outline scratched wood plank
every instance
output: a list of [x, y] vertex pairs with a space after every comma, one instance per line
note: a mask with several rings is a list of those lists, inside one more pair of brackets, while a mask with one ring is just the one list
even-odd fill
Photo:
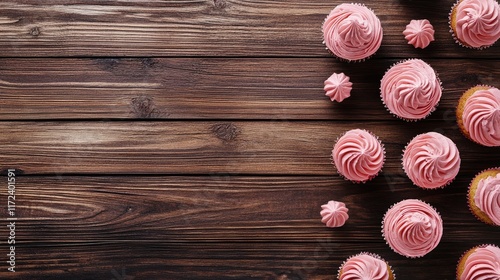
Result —
[[160, 122], [156, 121], [142, 122], [0, 122], [0, 169], [14, 168], [22, 170], [27, 174], [55, 174], [70, 173], [101, 174], [208, 174], [216, 172], [236, 174], [257, 174], [334, 175], [330, 157], [332, 146], [338, 136], [347, 130], [359, 127], [370, 130], [377, 135], [386, 146], [387, 156], [384, 171], [394, 173], [401, 169], [400, 157], [405, 144], [417, 134], [430, 131], [439, 131], [453, 139], [462, 152], [462, 172], [472, 172], [498, 165], [498, 158], [491, 155], [498, 154], [499, 148], [487, 148], [474, 144], [461, 135], [454, 123], [429, 121], [409, 123], [400, 120], [389, 122], [296, 122], [277, 120], [257, 122]]
[[[97, 59], [0, 59], [0, 119], [6, 120], [39, 119], [68, 119], [75, 118], [98, 119], [124, 118], [131, 119], [274, 119], [358, 120], [395, 120], [384, 108], [379, 96], [380, 80], [387, 68], [398, 60], [371, 60], [362, 65], [342, 63], [328, 58], [286, 59], [267, 58], [261, 59], [228, 59], [168, 58], [124, 59], [117, 58]], [[488, 84], [500, 87], [496, 79], [500, 74], [500, 60], [431, 59], [427, 60], [439, 74], [445, 89], [439, 108], [429, 119], [450, 121], [453, 117], [453, 112], [463, 91], [476, 84]], [[323, 82], [332, 72], [345, 72], [354, 84], [351, 97], [340, 104], [333, 103], [324, 95]]]
[[[336, 243], [358, 243], [383, 242], [380, 231], [382, 216], [391, 205], [405, 198], [419, 198], [433, 205], [441, 214], [444, 221], [445, 231], [443, 242], [487, 242], [500, 244], [500, 229], [479, 222], [468, 210], [466, 200], [467, 187], [474, 174], [460, 174], [454, 183], [442, 190], [431, 192], [415, 188], [401, 173], [389, 178], [383, 176], [366, 185], [353, 185], [336, 176], [308, 177], [262, 177], [232, 176], [217, 174], [209, 176], [178, 176], [146, 177], [138, 176], [68, 177], [64, 176], [34, 177], [18, 176], [16, 182], [16, 214], [17, 219], [16, 238], [23, 244], [62, 244], [100, 242], [149, 241], [160, 243], [209, 242], [238, 242], [251, 243], [274, 242], [306, 242], [327, 238]], [[350, 218], [342, 228], [329, 229], [320, 222], [320, 206], [329, 200], [343, 201], [349, 209]], [[1, 233], [8, 237], [7, 228], [3, 227]], [[6, 200], [5, 195], [1, 195], [2, 202]]]
[[367, 244], [353, 243], [335, 243], [328, 239], [313, 240], [309, 243], [261, 243], [257, 244], [231, 243], [166, 244], [137, 241], [133, 243], [94, 243], [29, 246], [18, 246], [18, 254], [23, 258], [19, 262], [18, 271], [14, 274], [0, 271], [0, 277], [8, 279], [34, 279], [38, 280], [71, 279], [78, 280], [101, 279], [129, 280], [146, 279], [156, 280], [171, 279], [213, 279], [232, 280], [236, 279], [295, 280], [303, 279], [324, 280], [335, 280], [338, 268], [347, 257], [367, 250], [381, 255], [392, 267], [398, 279], [454, 279], [456, 264], [461, 254], [477, 243], [467, 241], [460, 243], [442, 243], [432, 252], [423, 258], [410, 260], [391, 252], [384, 243]]
[[[342, 2], [325, 0], [312, 2], [296, 0], [264, 1], [218, 0], [168, 1], [145, 1], [141, 0], [121, 1], [87, 1], [61, 0], [41, 3], [37, 0], [5, 0], [0, 3], [0, 57], [67, 56], [330, 56], [322, 44], [321, 24], [331, 9]], [[448, 15], [454, 0], [439, 1], [439, 5], [432, 1], [379, 0], [375, 1], [360, 1], [374, 10], [381, 20], [384, 31], [383, 44], [376, 57], [411, 57], [415, 56], [436, 57], [498, 57], [500, 53], [498, 45], [483, 51], [466, 50], [454, 42], [449, 32]], [[407, 44], [402, 32], [411, 19], [428, 18], [436, 29], [436, 40], [424, 51], [416, 50]]]

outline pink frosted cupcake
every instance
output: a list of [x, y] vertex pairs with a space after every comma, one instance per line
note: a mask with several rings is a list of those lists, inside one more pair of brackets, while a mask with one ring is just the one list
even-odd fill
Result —
[[446, 186], [454, 180], [459, 171], [461, 161], [458, 149], [453, 141], [439, 133], [433, 132], [429, 132], [417, 136], [411, 140], [404, 150], [402, 160], [403, 169], [412, 182], [419, 187], [426, 189], [434, 189]]
[[381, 45], [383, 34], [382, 27], [380, 21], [373, 11], [369, 9], [362, 4], [347, 4], [343, 3], [335, 7], [326, 18], [322, 27], [324, 43], [329, 51], [340, 59], [348, 61], [361, 61], [373, 55], [378, 50]]
[[478, 49], [486, 48], [494, 44], [500, 37], [500, 8], [498, 2], [494, 0], [459, 0], [452, 8], [450, 15], [450, 27], [454, 38], [461, 46]]
[[434, 111], [440, 100], [442, 93], [441, 83], [436, 73], [430, 65], [419, 59], [410, 59], [398, 63], [394, 65], [386, 72], [381, 81], [381, 97], [384, 104], [391, 113], [400, 118], [409, 121], [414, 121], [424, 119]]
[[392, 206], [385, 214], [382, 223], [382, 233], [384, 238], [391, 249], [397, 253], [407, 257], [414, 258], [422, 257], [433, 250], [440, 242], [443, 232], [443, 222], [438, 212], [433, 207], [426, 203], [416, 199], [406, 199]]
[[405, 35], [405, 39], [407, 40], [409, 44], [413, 45], [415, 48], [419, 48], [424, 49], [429, 45], [431, 41], [434, 41], [434, 34], [435, 32], [433, 27], [427, 19], [421, 20], [413, 20], [407, 25], [405, 30], [403, 31], [403, 35]]
[[328, 203], [321, 206], [322, 209], [320, 213], [322, 217], [321, 221], [328, 227], [339, 227], [343, 226], [349, 217], [348, 214], [348, 209], [343, 202], [339, 202], [331, 200]]
[[334, 146], [332, 153], [333, 162], [339, 174], [346, 179], [356, 183], [363, 183], [375, 177], [382, 169], [385, 159], [385, 151], [383, 146], [376, 136], [365, 130], [358, 129], [354, 129], [347, 132], [339, 138]]
[[473, 178], [468, 190], [468, 202], [469, 208], [474, 215], [476, 217], [481, 221], [489, 225], [500, 226], [500, 167], [482, 171]]
[[456, 274], [458, 280], [493, 280], [500, 279], [500, 247], [493, 245], [486, 244], [477, 246], [465, 252], [458, 262]]
[[338, 74], [334, 72], [324, 83], [324, 89], [326, 93], [325, 95], [329, 97], [333, 101], [341, 102], [346, 98], [350, 97], [350, 93], [352, 89], [352, 82], [349, 81], [349, 77], [342, 73]]
[[350, 257], [345, 261], [341, 265], [338, 272], [338, 280], [356, 280], [360, 279], [381, 280], [392, 280], [396, 279], [394, 273], [388, 263], [378, 255], [376, 254], [366, 252], [362, 252], [358, 254]]
[[500, 89], [491, 86], [481, 85], [477, 85], [467, 90], [460, 99], [456, 111], [457, 123], [462, 133], [469, 139], [481, 145], [491, 147], [500, 147]]

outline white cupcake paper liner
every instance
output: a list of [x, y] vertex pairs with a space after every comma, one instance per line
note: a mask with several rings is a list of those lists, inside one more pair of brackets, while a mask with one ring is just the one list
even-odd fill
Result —
[[337, 274], [337, 278], [340, 279], [340, 274], [342, 269], [347, 262], [351, 259], [358, 256], [364, 255], [368, 255], [382, 261], [386, 263], [389, 268], [391, 273], [393, 276], [394, 280], [396, 280], [396, 275], [391, 265], [383, 258], [380, 255], [373, 253], [365, 251], [363, 251], [359, 253], [354, 255], [349, 256], [348, 258], [344, 260], [338, 269]]
[[357, 181], [349, 179], [343, 174], [340, 172], [334, 161], [333, 156], [333, 149], [337, 143], [339, 139], [343, 137], [346, 133], [355, 129], [352, 129], [345, 131], [341, 134], [338, 136], [332, 149], [332, 151], [330, 159], [335, 171], [339, 176], [345, 180], [355, 184], [364, 184], [370, 181], [379, 175], [382, 171], [384, 167], [386, 159], [386, 152], [384, 144], [382, 142], [377, 135], [368, 130], [359, 128], [359, 129], [368, 133], [372, 136], [376, 138], [376, 140], [380, 143], [383, 153], [383, 161], [381, 169], [375, 174], [369, 177], [367, 180], [363, 181]]
[[[403, 120], [407, 122], [415, 122], [426, 119], [428, 117], [435, 111], [439, 105], [439, 100], [433, 108], [425, 117], [418, 119], [410, 119], [402, 117], [396, 114], [389, 109], [383, 98], [382, 93], [382, 85], [380, 85], [379, 89], [380, 93], [380, 97], [383, 104], [385, 108], [390, 114], [399, 119]], [[413, 60], [420, 60], [422, 61], [431, 67], [435, 74], [442, 92], [444, 91], [444, 87], [443, 89], [441, 78], [440, 80], [439, 75], [429, 63], [421, 59], [417, 58], [411, 58], [407, 59], [404, 59], [392, 64], [384, 73], [383, 78], [387, 73], [387, 72], [395, 66], [402, 63]]]
[[[382, 217], [381, 230], [382, 236], [385, 242], [393, 252], [397, 253], [397, 254], [405, 257], [411, 259], [415, 259], [423, 257], [432, 251], [432, 250], [429, 252], [423, 255], [417, 256], [408, 256], [400, 253], [395, 250], [388, 242], [385, 236], [384, 231], [384, 224], [386, 217], [387, 213], [396, 205], [403, 201], [408, 200], [416, 200], [421, 202], [427, 205], [433, 209], [438, 215], [442, 222], [442, 217], [440, 213], [435, 207], [428, 203], [422, 200], [418, 199], [404, 199], [391, 205], [388, 209], [384, 214], [383, 219]], [[436, 246], [437, 247], [441, 241], [440, 240]]]

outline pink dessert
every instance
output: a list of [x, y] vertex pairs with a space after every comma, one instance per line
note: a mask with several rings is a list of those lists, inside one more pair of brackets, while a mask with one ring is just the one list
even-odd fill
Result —
[[457, 280], [495, 280], [500, 279], [500, 248], [493, 245], [481, 245], [471, 249], [464, 254], [460, 260], [457, 269]]
[[466, 100], [462, 116], [463, 125], [472, 140], [482, 145], [491, 147], [500, 146], [500, 90], [493, 87], [491, 88], [477, 91]]
[[376, 136], [365, 130], [358, 129], [354, 129], [347, 132], [337, 140], [332, 152], [333, 162], [336, 167], [339, 174], [348, 180], [358, 183], [363, 183], [375, 177], [382, 169], [385, 159], [385, 151], [383, 146]]
[[454, 180], [459, 171], [461, 161], [458, 149], [453, 141], [439, 133], [434, 132], [430, 132], [419, 135], [412, 139], [405, 149], [403, 153], [402, 163], [404, 171], [413, 183], [418, 186], [425, 189], [434, 189], [446, 186]]
[[387, 262], [378, 255], [366, 252], [360, 252], [362, 253], [353, 256], [349, 258], [340, 266], [338, 274], [338, 279], [343, 280], [357, 280], [361, 279], [378, 280], [394, 280], [395, 276]]
[[392, 206], [386, 213], [383, 219], [382, 226], [382, 230], [383, 236], [390, 248], [397, 253], [410, 258], [422, 257], [434, 249], [440, 242], [443, 232], [443, 226], [441, 217], [433, 207], [426, 203], [416, 199], [406, 199]]
[[343, 202], [339, 202], [331, 200], [328, 203], [321, 206], [322, 209], [320, 213], [322, 217], [321, 221], [328, 227], [339, 227], [343, 226], [349, 217], [348, 214], [348, 209]]
[[474, 198], [474, 202], [475, 206], [485, 214], [495, 225], [500, 226], [500, 172], [494, 176], [488, 176], [487, 178], [479, 180], [475, 193]]
[[386, 72], [381, 81], [381, 97], [384, 104], [391, 113], [400, 118], [409, 121], [413, 121], [426, 118], [430, 113], [434, 111], [440, 100], [442, 93], [441, 83], [436, 73], [430, 65], [419, 59], [410, 59], [398, 63], [394, 65]]
[[322, 27], [324, 42], [327, 48], [337, 57], [348, 61], [361, 61], [373, 55], [379, 48], [381, 44], [383, 35], [382, 27], [380, 21], [373, 11], [369, 9], [362, 4], [348, 4], [344, 3], [335, 7], [326, 18]]
[[342, 73], [338, 74], [334, 72], [324, 83], [324, 89], [326, 93], [325, 95], [329, 97], [333, 101], [341, 102], [345, 99], [349, 97], [352, 89], [352, 82], [349, 81], [349, 77]]
[[405, 39], [407, 40], [409, 44], [413, 45], [415, 48], [419, 48], [424, 49], [429, 45], [431, 41], [434, 41], [434, 34], [435, 32], [433, 27], [427, 19], [422, 20], [413, 20], [407, 25], [405, 30], [403, 31], [403, 35], [405, 35]]
[[456, 41], [461, 45], [466, 47], [479, 49], [488, 47], [494, 44], [500, 37], [500, 8], [498, 2], [494, 0], [459, 0], [452, 8], [450, 15], [450, 23], [451, 31]]

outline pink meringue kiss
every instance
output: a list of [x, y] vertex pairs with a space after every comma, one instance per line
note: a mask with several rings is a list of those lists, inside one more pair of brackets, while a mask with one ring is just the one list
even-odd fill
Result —
[[419, 48], [424, 49], [429, 45], [431, 41], [434, 41], [434, 34], [435, 32], [433, 27], [427, 19], [421, 20], [413, 20], [407, 25], [405, 30], [403, 31], [403, 35], [405, 35], [405, 39], [407, 40], [409, 44], [413, 45], [415, 48]]
[[320, 213], [322, 217], [321, 221], [328, 227], [339, 227], [343, 226], [349, 217], [348, 214], [348, 209], [343, 202], [339, 202], [331, 200], [328, 203], [321, 206], [322, 209]]
[[337, 140], [332, 151], [333, 164], [334, 164], [339, 174], [346, 179], [356, 183], [363, 183], [375, 177], [381, 170], [385, 161], [385, 151], [383, 146], [376, 136], [365, 130], [357, 129], [349, 130]]
[[465, 47], [477, 49], [481, 49], [489, 47], [495, 43], [500, 37], [500, 7], [497, 1], [493, 0], [459, 0], [452, 8], [450, 14], [450, 26], [451, 32], [456, 42]]
[[380, 21], [373, 11], [369, 9], [362, 4], [348, 4], [344, 3], [337, 6], [332, 10], [326, 18], [322, 27], [324, 43], [329, 51], [339, 58], [348, 61], [362, 61], [371, 56], [380, 48], [383, 35], [382, 27]]
[[414, 121], [424, 119], [434, 111], [440, 100], [442, 95], [442, 90], [441, 83], [436, 73], [430, 65], [419, 59], [410, 59], [398, 63], [394, 65], [386, 72], [381, 81], [381, 98], [385, 106], [391, 113], [400, 118], [409, 121]]
[[341, 265], [338, 272], [338, 280], [360, 280], [364, 279], [375, 280], [395, 280], [395, 275], [390, 267], [387, 262], [378, 255], [371, 253], [366, 252], [362, 252], [358, 254], [350, 257], [345, 261]]
[[352, 82], [349, 81], [349, 77], [342, 73], [338, 74], [334, 72], [324, 83], [324, 89], [326, 93], [325, 95], [329, 97], [333, 101], [341, 102], [346, 98], [350, 97], [350, 93], [352, 89]]
[[430, 205], [422, 201], [415, 199], [407, 199], [393, 205], [385, 214], [382, 223], [382, 234], [387, 243], [393, 251], [406, 257], [414, 258], [423, 257], [434, 249], [440, 242], [443, 232], [443, 222], [438, 212]]
[[404, 150], [402, 161], [403, 168], [406, 174], [415, 185], [425, 189], [434, 189], [446, 186], [454, 180], [459, 171], [461, 162], [459, 151], [454, 142], [447, 137], [439, 133], [434, 132], [431, 132], [418, 135], [410, 141]]

